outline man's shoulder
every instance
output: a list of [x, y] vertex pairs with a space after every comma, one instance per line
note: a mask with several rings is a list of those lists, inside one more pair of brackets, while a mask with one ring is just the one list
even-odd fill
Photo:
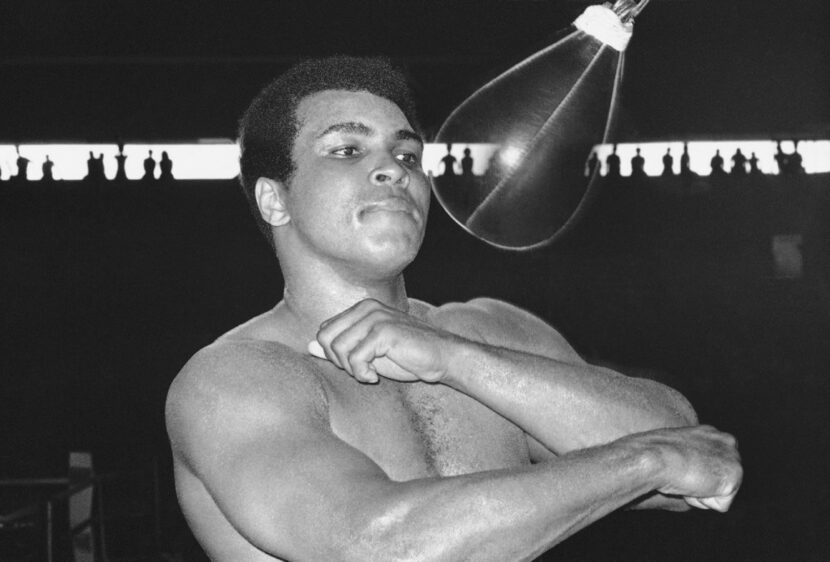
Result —
[[181, 370], [171, 385], [171, 392], [177, 391], [179, 386], [189, 389], [202, 388], [212, 388], [217, 391], [260, 394], [264, 389], [289, 389], [296, 391], [303, 387], [312, 389], [321, 383], [310, 357], [295, 350], [280, 342], [249, 338], [223, 337], [194, 354]]
[[545, 321], [529, 311], [503, 300], [484, 297], [479, 297], [466, 302], [452, 302], [431, 309], [429, 317], [433, 324], [446, 330], [471, 339], [494, 345], [560, 358], [578, 358], [577, 354], [561, 334]]
[[278, 342], [249, 339], [222, 338], [200, 350], [188, 361], [172, 382], [167, 396], [166, 415], [168, 430], [172, 435], [193, 433], [195, 426], [209, 427], [215, 423], [270, 424], [305, 416], [322, 417], [327, 409], [327, 398], [317, 371], [309, 358]]
[[465, 302], [451, 302], [436, 306], [426, 305], [430, 307], [429, 317], [438, 324], [477, 321], [484, 321], [490, 323], [504, 323], [535, 324], [544, 322], [530, 312], [508, 302], [502, 300], [486, 297], [478, 297]]

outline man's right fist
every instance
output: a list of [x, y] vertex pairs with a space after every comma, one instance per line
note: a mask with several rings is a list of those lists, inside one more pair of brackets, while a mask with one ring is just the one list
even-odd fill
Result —
[[689, 505], [703, 509], [712, 509], [723, 512], [728, 510], [741, 484], [743, 472], [735, 438], [710, 426], [702, 425], [690, 427], [654, 430], [629, 436], [622, 440], [631, 439], [650, 452], [655, 452], [659, 463], [656, 491], [666, 495], [682, 496]]

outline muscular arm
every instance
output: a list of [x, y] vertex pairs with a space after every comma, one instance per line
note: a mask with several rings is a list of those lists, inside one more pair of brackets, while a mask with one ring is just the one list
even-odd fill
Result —
[[[363, 301], [323, 324], [310, 351], [330, 360], [363, 382], [373, 382], [379, 375], [403, 381], [420, 381], [445, 384], [478, 400], [525, 430], [533, 459], [537, 461], [574, 451], [611, 442], [624, 436], [653, 429], [697, 425], [697, 415], [681, 394], [655, 381], [627, 377], [608, 369], [586, 364], [554, 329], [528, 313], [499, 301], [481, 299], [470, 304], [441, 307], [429, 324], [373, 301]], [[657, 495], [635, 505], [640, 508], [687, 509], [686, 503], [695, 507], [721, 509], [732, 501], [726, 498], [669, 498]], [[437, 329], [432, 323], [452, 331]]]
[[477, 329], [488, 343], [464, 339], [455, 340], [448, 357], [448, 369], [442, 382], [475, 398], [518, 425], [552, 452], [559, 454], [609, 442], [629, 434], [660, 428], [697, 425], [697, 416], [688, 401], [678, 392], [655, 381], [625, 376], [609, 369], [586, 363], [558, 333], [538, 318], [504, 303], [490, 300], [478, 300], [474, 306], [484, 311], [479, 326], [490, 326]]
[[449, 478], [432, 478], [393, 482], [374, 461], [336, 437], [329, 427], [326, 399], [309, 364], [278, 351], [250, 350], [202, 353], [189, 363], [172, 387], [168, 398], [167, 421], [175, 458], [200, 480], [232, 526], [254, 546], [276, 557], [293, 560], [528, 560], [614, 509], [656, 488], [678, 493], [727, 494], [738, 485], [734, 474], [724, 478], [726, 462], [710, 468], [714, 450], [732, 451], [728, 436], [706, 428], [669, 430], [643, 434], [567, 454], [547, 462], [511, 470], [484, 472]]
[[625, 435], [658, 428], [694, 425], [698, 422], [694, 411], [682, 395], [670, 388], [653, 381], [624, 376], [611, 370], [587, 364], [554, 329], [528, 313], [499, 301], [480, 299], [473, 304], [444, 306], [435, 313], [434, 322], [448, 331], [434, 329], [406, 315], [392, 311], [373, 301], [365, 301], [324, 326], [318, 337], [328, 358], [357, 377], [376, 374], [366, 370], [379, 366], [382, 376], [442, 383], [471, 396], [518, 425], [550, 451], [558, 454], [610, 442]]

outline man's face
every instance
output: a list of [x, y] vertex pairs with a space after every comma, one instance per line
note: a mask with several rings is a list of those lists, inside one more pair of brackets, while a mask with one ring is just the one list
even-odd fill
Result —
[[423, 238], [429, 202], [429, 184], [422, 167], [423, 142], [413, 130], [400, 108], [390, 101], [364, 91], [358, 92], [330, 90], [313, 94], [303, 99], [297, 106], [298, 133], [292, 151], [295, 169], [286, 194], [286, 204], [289, 216], [287, 242], [302, 245], [302, 253], [311, 252], [319, 258], [370, 276], [382, 276], [399, 273], [415, 256]]

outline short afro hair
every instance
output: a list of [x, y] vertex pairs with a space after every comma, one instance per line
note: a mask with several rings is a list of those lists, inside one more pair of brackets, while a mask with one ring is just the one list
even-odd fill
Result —
[[255, 196], [255, 184], [260, 177], [270, 178], [288, 184], [294, 172], [292, 152], [299, 126], [296, 115], [297, 106], [307, 96], [327, 90], [366, 91], [389, 100], [397, 105], [414, 128], [419, 130], [413, 97], [406, 74], [384, 57], [363, 57], [335, 56], [330, 58], [309, 59], [295, 65], [267, 85], [256, 97], [240, 119], [238, 137], [240, 152], [240, 180], [242, 188], [258, 226], [270, 244], [273, 245], [270, 225], [261, 218]]

